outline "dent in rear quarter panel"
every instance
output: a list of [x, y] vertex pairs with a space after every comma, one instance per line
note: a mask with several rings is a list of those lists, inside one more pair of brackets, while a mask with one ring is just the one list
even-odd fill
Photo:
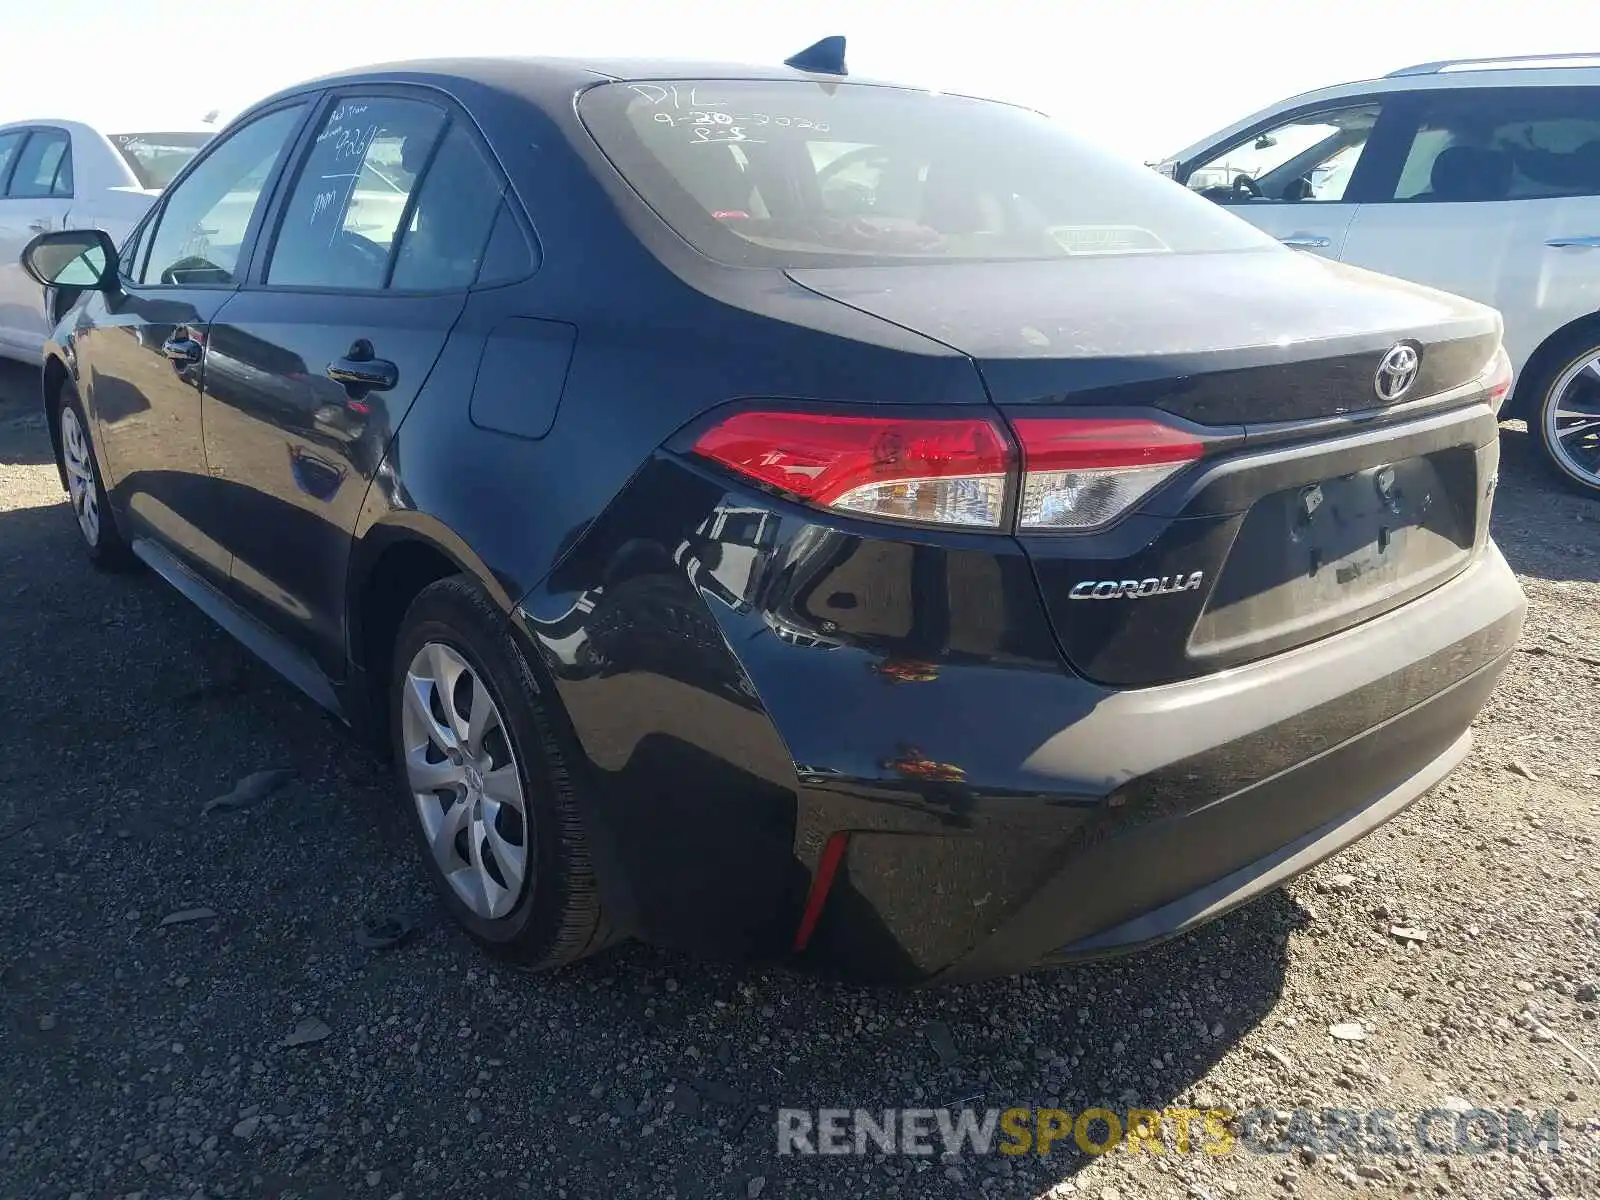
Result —
[[[1060, 780], [1028, 775], [1022, 764], [1050, 735], [1092, 709], [1098, 689], [1076, 685], [1060, 664], [1026, 560], [1013, 540], [840, 522], [727, 484], [665, 453], [651, 461], [545, 582], [522, 600], [516, 622], [553, 676], [586, 754], [600, 819], [629, 887], [632, 930], [651, 941], [711, 953], [778, 953], [788, 948], [822, 846], [835, 830], [857, 830], [811, 947], [818, 957], [884, 978], [921, 978], [968, 950], [1006, 913], [999, 897], [1025, 893], [1043, 863], [1095, 803], [1096, 783], [1065, 793]], [[936, 897], [961, 909], [955, 920], [928, 920], [928, 902]]]

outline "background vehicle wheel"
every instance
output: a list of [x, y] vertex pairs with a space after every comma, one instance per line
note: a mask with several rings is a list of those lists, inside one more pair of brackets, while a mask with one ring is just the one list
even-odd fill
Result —
[[58, 398], [58, 418], [60, 434], [59, 461], [67, 481], [69, 497], [85, 548], [92, 563], [101, 569], [119, 571], [133, 569], [138, 562], [118, 528], [99, 475], [90, 438], [89, 424], [76, 391], [71, 383], [64, 383]]
[[1538, 436], [1547, 461], [1565, 483], [1592, 496], [1600, 494], [1600, 329], [1579, 330], [1551, 353], [1538, 375], [1527, 380], [1533, 399], [1528, 409], [1530, 431]]
[[563, 965], [603, 948], [612, 938], [602, 914], [587, 841], [576, 806], [570, 759], [549, 704], [500, 614], [478, 586], [460, 576], [436, 582], [421, 591], [406, 614], [396, 645], [390, 688], [390, 721], [406, 816], [415, 833], [426, 871], [452, 917], [485, 948], [519, 966], [536, 970]]

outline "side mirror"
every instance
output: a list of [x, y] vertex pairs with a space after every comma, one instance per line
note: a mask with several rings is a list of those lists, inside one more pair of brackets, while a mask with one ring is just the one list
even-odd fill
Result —
[[117, 249], [105, 232], [97, 229], [56, 231], [40, 234], [27, 244], [21, 255], [22, 266], [29, 276], [44, 287], [67, 287], [108, 291], [117, 288], [118, 270]]

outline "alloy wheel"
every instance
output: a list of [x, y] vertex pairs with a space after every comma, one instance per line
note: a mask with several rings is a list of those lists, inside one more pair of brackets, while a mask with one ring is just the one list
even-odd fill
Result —
[[415, 653], [405, 676], [401, 720], [405, 772], [425, 837], [439, 871], [459, 899], [478, 917], [491, 920], [506, 916], [517, 906], [528, 871], [530, 838], [526, 797], [502, 714], [482, 677], [455, 649], [441, 642], [427, 642]]
[[1589, 487], [1600, 488], [1600, 349], [1595, 349], [1575, 360], [1558, 377], [1548, 393], [1543, 415], [1545, 442], [1561, 468], [1569, 475]]
[[61, 439], [70, 500], [84, 538], [91, 548], [98, 545], [100, 534], [100, 515], [98, 507], [98, 493], [88, 438], [75, 409], [67, 405], [61, 412]]

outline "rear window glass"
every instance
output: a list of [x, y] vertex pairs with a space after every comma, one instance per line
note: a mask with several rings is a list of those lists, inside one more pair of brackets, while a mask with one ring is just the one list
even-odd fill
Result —
[[165, 189], [179, 171], [192, 159], [211, 137], [211, 133], [182, 133], [143, 132], [114, 134], [109, 138], [129, 167], [140, 187], [157, 190]]
[[895, 88], [802, 81], [616, 82], [589, 89], [580, 100], [580, 115], [605, 153], [650, 206], [695, 248], [720, 261], [753, 265], [804, 266], [912, 261], [1067, 258], [1085, 255], [1191, 253], [1276, 246], [1252, 227], [1144, 167], [1083, 144], [1037, 113], [997, 103]]

